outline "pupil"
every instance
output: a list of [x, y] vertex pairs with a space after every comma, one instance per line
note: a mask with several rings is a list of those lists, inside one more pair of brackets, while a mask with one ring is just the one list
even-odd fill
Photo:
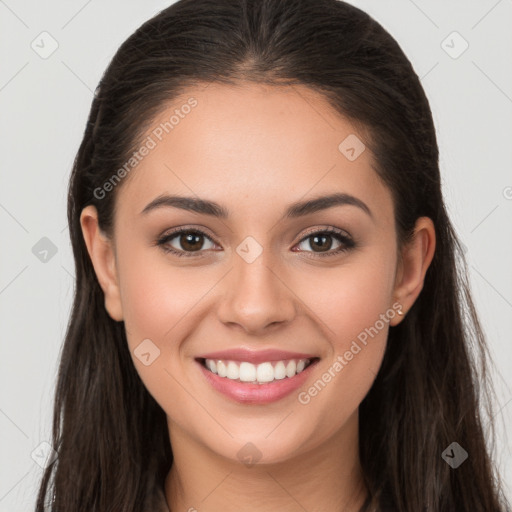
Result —
[[323, 243], [324, 245], [327, 238], [331, 239], [329, 235], [317, 235], [313, 236], [314, 243], [317, 244], [319, 239], [323, 241], [320, 244], [320, 249], [327, 250], [329, 250], [332, 244], [332, 242], [327, 244], [327, 247], [322, 247]]
[[[199, 250], [201, 246], [200, 242], [198, 247], [197, 244], [202, 236], [203, 235], [189, 234], [185, 234], [187, 235], [182, 235], [182, 247], [185, 249], [191, 250], [192, 251]], [[183, 240], [184, 238], [185, 242], [183, 244]]]

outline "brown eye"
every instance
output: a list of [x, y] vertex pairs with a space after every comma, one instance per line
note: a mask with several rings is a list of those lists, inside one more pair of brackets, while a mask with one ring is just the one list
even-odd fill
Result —
[[210, 247], [206, 247], [206, 249], [211, 249], [214, 245], [210, 238], [206, 234], [199, 230], [178, 230], [164, 236], [157, 241], [157, 244], [163, 248], [167, 252], [173, 253], [178, 256], [194, 256], [188, 253], [198, 253], [203, 252], [205, 241], [208, 241], [211, 245]]
[[312, 235], [308, 238], [310, 241], [310, 247], [314, 248], [318, 248], [320, 252], [324, 252], [329, 250], [333, 244], [332, 239], [334, 238], [328, 234], [322, 234], [320, 235]]
[[203, 235], [199, 234], [188, 233], [186, 234], [182, 234], [178, 236], [179, 243], [184, 250], [189, 251], [195, 251], [200, 250], [203, 244]]
[[[340, 231], [331, 228], [326, 230], [314, 232], [305, 237], [299, 244], [299, 248], [302, 245], [311, 249], [313, 249], [309, 251], [303, 248], [306, 252], [311, 252], [319, 256], [332, 256], [348, 250], [356, 246], [351, 238]], [[331, 250], [337, 241], [338, 246]]]

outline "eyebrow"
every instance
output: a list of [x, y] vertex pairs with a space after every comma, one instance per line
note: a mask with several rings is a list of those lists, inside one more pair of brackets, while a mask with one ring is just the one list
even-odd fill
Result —
[[[224, 219], [227, 219], [230, 215], [230, 211], [217, 203], [213, 201], [192, 197], [172, 195], [161, 195], [153, 200], [142, 210], [141, 214], [144, 215], [154, 210], [165, 207], [171, 207]], [[344, 193], [336, 193], [290, 204], [284, 213], [283, 218], [296, 218], [304, 216], [337, 206], [349, 205], [357, 207], [362, 210], [373, 219], [373, 215], [369, 207], [361, 200], [351, 195]]]

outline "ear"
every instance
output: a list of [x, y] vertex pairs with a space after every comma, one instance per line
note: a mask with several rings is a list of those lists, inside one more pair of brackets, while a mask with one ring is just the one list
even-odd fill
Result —
[[425, 275], [434, 255], [436, 243], [435, 228], [432, 220], [428, 217], [420, 217], [416, 222], [415, 228], [412, 240], [406, 244], [402, 250], [399, 267], [395, 281], [394, 296], [402, 306], [403, 316], [397, 315], [390, 321], [390, 325], [396, 325], [401, 322], [407, 312], [413, 305], [423, 288]]
[[123, 321], [122, 307], [121, 303], [113, 241], [104, 234], [99, 227], [98, 222], [97, 209], [91, 205], [84, 208], [81, 213], [80, 222], [85, 243], [95, 271], [96, 275], [105, 297], [105, 308], [112, 319], [116, 321]]

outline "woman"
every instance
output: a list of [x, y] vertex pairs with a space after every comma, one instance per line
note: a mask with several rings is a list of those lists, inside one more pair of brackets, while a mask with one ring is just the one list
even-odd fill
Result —
[[[337, 0], [181, 0], [141, 26], [120, 48], [100, 82], [70, 180], [68, 217], [76, 264], [76, 295], [61, 360], [54, 415], [54, 445], [59, 459], [45, 471], [36, 510], [69, 511], [232, 511], [502, 511], [506, 506], [486, 446], [479, 410], [478, 378], [485, 378], [485, 343], [468, 289], [462, 252], [443, 202], [435, 132], [428, 101], [412, 66], [392, 37], [363, 11]], [[473, 344], [479, 359], [471, 359]]]

